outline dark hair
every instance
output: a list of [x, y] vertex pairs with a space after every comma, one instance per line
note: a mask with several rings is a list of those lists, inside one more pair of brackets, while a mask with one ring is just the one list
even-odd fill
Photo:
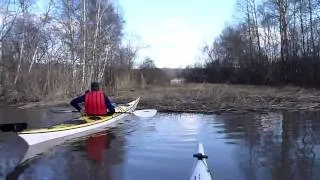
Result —
[[92, 82], [91, 85], [91, 90], [96, 91], [94, 90], [99, 90], [99, 83], [97, 82]]

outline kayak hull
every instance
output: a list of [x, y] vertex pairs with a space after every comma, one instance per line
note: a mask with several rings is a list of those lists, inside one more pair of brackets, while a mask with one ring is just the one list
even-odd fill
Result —
[[117, 113], [115, 113], [111, 116], [98, 116], [99, 120], [91, 120], [90, 117], [81, 117], [78, 119], [87, 122], [87, 123], [77, 125], [63, 124], [48, 128], [29, 130], [17, 133], [19, 134], [17, 135], [24, 139], [29, 146], [30, 146], [48, 141], [59, 138], [67, 138], [71, 136], [74, 137], [87, 135], [93, 133], [111, 125], [127, 116], [136, 109], [137, 105], [139, 102], [140, 98], [137, 99], [127, 104], [127, 106], [119, 106], [115, 108]]
[[206, 156], [204, 151], [203, 144], [201, 143], [199, 143], [198, 146], [197, 154], [194, 155], [197, 155], [196, 160], [194, 163], [192, 174], [189, 179], [190, 180], [211, 180], [213, 179], [207, 164], [206, 160], [205, 159], [207, 158], [200, 158]]

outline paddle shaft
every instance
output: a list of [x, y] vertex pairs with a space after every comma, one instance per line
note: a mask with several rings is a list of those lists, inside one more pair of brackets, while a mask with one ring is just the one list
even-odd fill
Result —
[[[121, 113], [134, 114], [135, 116], [142, 117], [150, 117], [154, 116], [157, 112], [157, 110], [153, 109], [144, 109], [142, 110], [136, 110], [132, 112], [127, 112], [129, 111], [121, 112], [117, 111], [114, 113]], [[79, 111], [65, 110], [55, 110], [52, 112], [61, 113], [79, 113]]]
[[[74, 110], [51, 110], [51, 112], [56, 113], [80, 113], [80, 111]], [[131, 112], [114, 112], [117, 113], [133, 113]]]

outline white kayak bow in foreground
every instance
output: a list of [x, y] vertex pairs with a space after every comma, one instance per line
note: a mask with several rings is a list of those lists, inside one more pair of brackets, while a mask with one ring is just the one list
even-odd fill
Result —
[[209, 158], [207, 157], [209, 156], [205, 155], [203, 145], [202, 143], [198, 143], [198, 152], [192, 156], [195, 158], [196, 158], [193, 168], [192, 174], [189, 180], [213, 180], [213, 178], [209, 169], [207, 163], [205, 159]]

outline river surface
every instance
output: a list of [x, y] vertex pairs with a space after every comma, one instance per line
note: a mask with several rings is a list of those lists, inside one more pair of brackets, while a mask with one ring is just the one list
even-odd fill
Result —
[[[274, 113], [264, 114], [230, 115], [173, 114], [159, 113], [154, 117], [150, 118], [139, 118], [132, 115], [128, 116], [113, 127], [91, 136], [73, 140], [51, 147], [40, 154], [29, 159], [23, 163], [19, 163], [29, 150], [25, 142], [13, 133], [0, 133], [0, 179], [55, 179], [59, 180], [78, 179], [136, 180], [148, 179], [157, 180], [186, 180], [190, 175], [194, 159], [192, 155], [196, 150], [198, 142], [202, 142], [208, 157], [207, 162], [216, 180], [253, 180], [260, 179], [265, 180], [274, 179], [288, 180], [294, 179], [299, 180], [320, 179], [320, 113], [290, 113], [280, 114]], [[78, 116], [75, 114], [53, 114], [47, 109], [35, 109], [21, 110], [13, 108], [0, 108], [0, 123], [21, 122], [27, 122], [32, 127], [42, 127], [51, 125]], [[42, 147], [38, 146], [35, 150], [41, 151]]]

